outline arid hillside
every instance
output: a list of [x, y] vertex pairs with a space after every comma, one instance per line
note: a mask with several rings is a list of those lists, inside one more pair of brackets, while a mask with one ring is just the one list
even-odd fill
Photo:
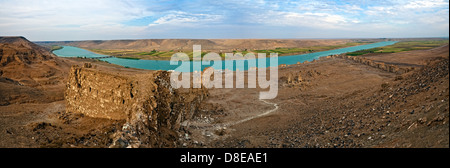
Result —
[[[391, 148], [430, 147], [449, 147], [449, 56], [449, 49], [448, 45], [429, 50], [420, 50], [353, 59], [352, 57], [342, 56], [331, 57], [308, 63], [281, 67], [279, 71], [279, 91], [276, 99], [263, 101], [258, 99], [259, 89], [210, 89], [210, 96], [206, 101], [202, 115], [191, 121], [184, 143], [187, 147], [234, 147], [317, 148], [387, 147]], [[391, 71], [399, 66], [410, 69], [408, 71]]]
[[1, 94], [0, 104], [6, 104], [26, 102], [49, 102], [63, 99], [62, 88], [65, 84], [64, 82], [70, 67], [69, 63], [55, 56], [45, 49], [29, 41], [23, 37], [0, 37], [0, 86], [0, 96]]
[[0, 37], [0, 73], [1, 77], [12, 79], [22, 85], [35, 87], [47, 85], [54, 85], [61, 84], [68, 71], [69, 65], [64, 61], [55, 56], [44, 48], [33, 43], [22, 37]]

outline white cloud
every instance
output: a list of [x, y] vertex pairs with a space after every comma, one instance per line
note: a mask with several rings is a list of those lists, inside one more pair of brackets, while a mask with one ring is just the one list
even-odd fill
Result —
[[306, 27], [320, 29], [341, 29], [347, 25], [353, 23], [360, 22], [356, 19], [348, 18], [342, 15], [326, 13], [320, 13], [306, 12], [302, 13], [290, 12], [282, 12], [270, 11], [263, 15], [254, 15], [254, 20], [260, 24], [276, 26], [285, 26], [302, 27]]
[[196, 14], [188, 13], [180, 11], [176, 11], [161, 17], [149, 25], [150, 26], [165, 25], [176, 25], [183, 24], [186, 26], [191, 26], [194, 24], [209, 24], [220, 21], [221, 17], [220, 15], [204, 14]]
[[404, 8], [411, 9], [419, 9], [430, 8], [447, 7], [449, 6], [449, 2], [447, 2], [443, 0], [412, 0], [404, 6]]
[[[66, 40], [90, 39], [97, 38], [95, 33], [110, 32], [114, 30], [123, 32], [126, 27], [120, 23], [130, 19], [147, 16], [153, 14], [145, 10], [145, 6], [134, 3], [139, 1], [107, 0], [98, 0], [94, 1], [86, 0], [71, 1], [69, 0], [47, 1], [23, 0], [17, 0], [13, 1], [0, 1], [0, 32], [4, 35], [23, 35], [32, 40], [47, 40], [60, 39], [56, 36], [61, 36], [66, 33], [72, 33], [72, 35], [66, 35], [73, 37]], [[133, 27], [128, 27], [132, 30], [137, 30]], [[43, 34], [47, 37], [42, 39]], [[114, 34], [121, 32], [113, 32]]]
[[126, 1], [118, 0], [98, 0], [94, 1], [86, 0], [73, 1], [67, 0], [49, 1], [20, 0], [16, 1], [2, 1], [0, 9], [3, 17], [21, 19], [27, 18], [37, 20], [43, 23], [52, 24], [84, 24], [107, 23], [113, 23], [126, 20], [135, 17], [140, 17], [140, 15], [149, 15], [145, 12], [145, 8], [141, 7], [137, 4], [134, 4]]
[[425, 0], [427, 1], [419, 0], [414, 1], [407, 1], [403, 3], [399, 3], [395, 5], [389, 6], [373, 6], [369, 7], [365, 12], [368, 17], [366, 19], [369, 23], [372, 19], [372, 21], [377, 22], [384, 22], [388, 24], [431, 24], [429, 23], [438, 24], [448, 22], [449, 15], [448, 14], [448, 2], [440, 0]]
[[398, 12], [395, 8], [391, 6], [387, 7], [383, 6], [374, 6], [372, 7], [368, 7], [368, 10], [365, 11], [366, 14], [370, 16], [381, 17], [385, 16], [384, 17], [388, 16], [397, 15], [397, 11]]

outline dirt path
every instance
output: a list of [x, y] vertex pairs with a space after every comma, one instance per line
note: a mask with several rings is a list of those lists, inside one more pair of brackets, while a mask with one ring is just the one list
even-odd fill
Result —
[[259, 100], [265, 103], [266, 104], [275, 106], [274, 107], [274, 109], [272, 109], [258, 115], [252, 116], [238, 121], [234, 122], [227, 123], [222, 125], [222, 127], [229, 127], [235, 125], [252, 120], [256, 118], [262, 117], [267, 115], [278, 110], [279, 107], [278, 104], [274, 103], [267, 102], [266, 100], [261, 99]]
[[265, 100], [260, 99], [260, 101], [268, 105], [271, 105], [275, 107], [262, 113], [245, 118], [237, 121], [233, 121], [226, 123], [219, 123], [210, 125], [210, 124], [195, 122], [196, 121], [191, 121], [188, 125], [198, 129], [202, 129], [213, 128], [217, 129], [221, 128], [228, 127], [243, 123], [251, 120], [265, 116], [270, 114], [278, 110], [279, 108], [278, 104], [268, 102]]
[[[261, 110], [260, 113], [256, 113], [259, 109], [252, 109], [255, 111], [254, 115], [248, 116], [242, 119], [232, 120], [228, 120], [227, 122], [219, 123], [207, 123], [197, 120], [192, 120], [188, 122], [186, 126], [189, 128], [189, 134], [185, 135], [183, 146], [189, 146], [193, 145], [195, 146], [199, 145], [202, 146], [218, 140], [223, 140], [230, 136], [230, 131], [235, 131], [235, 129], [227, 129], [227, 128], [244, 123], [248, 121], [266, 116], [280, 109], [278, 104], [269, 102], [265, 100], [260, 100], [265, 105], [273, 106], [274, 107], [267, 110]], [[186, 144], [190, 142], [190, 145]]]

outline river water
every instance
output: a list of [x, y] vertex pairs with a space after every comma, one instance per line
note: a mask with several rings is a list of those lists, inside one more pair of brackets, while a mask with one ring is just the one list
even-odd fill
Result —
[[[292, 64], [297, 64], [297, 62], [313, 61], [315, 59], [325, 56], [347, 53], [348, 52], [352, 52], [360, 50], [386, 46], [391, 45], [396, 43], [398, 41], [384, 41], [375, 43], [344, 48], [312, 53], [298, 55], [284, 56], [278, 57], [278, 62], [271, 62], [275, 65], [270, 65], [270, 58], [265, 59], [266, 61], [265, 65], [259, 63], [262, 59], [256, 59], [244, 61], [245, 60], [237, 60], [236, 63], [237, 65], [240, 61], [245, 66], [241, 67], [238, 67], [229, 60], [225, 61], [218, 61], [211, 65], [207, 64], [205, 65], [201, 65], [201, 68], [192, 68], [195, 67], [192, 61], [189, 62], [189, 64], [181, 64], [181, 61], [174, 65], [170, 65], [170, 61], [166, 60], [139, 60], [116, 58], [115, 57], [109, 58], [103, 58], [99, 60], [106, 61], [110, 63], [133, 68], [153, 70], [174, 70], [186, 72], [187, 71], [198, 71], [211, 66], [216, 69], [230, 69], [248, 70], [249, 68], [256, 67], [261, 68], [271, 66], [277, 66], [281, 64], [291, 65]], [[58, 50], [53, 51], [54, 54], [61, 57], [84, 57], [89, 58], [104, 57], [107, 55], [102, 55], [91, 52], [87, 50], [75, 47], [69, 46], [63, 46], [63, 48]]]

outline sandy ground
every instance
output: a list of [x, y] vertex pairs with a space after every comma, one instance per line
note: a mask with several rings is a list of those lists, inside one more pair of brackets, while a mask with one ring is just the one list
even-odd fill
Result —
[[[262, 101], [258, 99], [260, 89], [212, 89], [202, 108], [196, 115], [194, 119], [184, 123], [184, 128], [180, 133], [180, 147], [267, 147], [271, 148], [302, 147], [449, 147], [449, 111], [448, 107], [449, 95], [448, 72], [443, 74], [442, 70], [448, 69], [448, 46], [430, 50], [407, 52], [381, 56], [368, 56], [367, 58], [392, 64], [405, 63], [401, 66], [415, 66], [417, 70], [402, 75], [391, 73], [375, 68], [343, 59], [328, 59], [312, 63], [289, 66], [279, 70], [280, 79], [278, 96], [274, 99]], [[7, 103], [0, 105], [0, 147], [108, 147], [111, 143], [111, 134], [120, 129], [124, 121], [91, 118], [78, 114], [66, 114], [63, 98], [64, 85], [54, 85], [51, 93], [45, 89], [25, 87], [4, 80], [0, 81], [2, 93], [6, 95], [5, 88], [17, 88], [16, 96]], [[138, 71], [89, 60], [95, 66], [111, 71], [133, 73]], [[302, 82], [289, 82], [285, 80], [287, 76], [302, 75]], [[88, 60], [68, 59], [71, 64], [82, 64]]]

